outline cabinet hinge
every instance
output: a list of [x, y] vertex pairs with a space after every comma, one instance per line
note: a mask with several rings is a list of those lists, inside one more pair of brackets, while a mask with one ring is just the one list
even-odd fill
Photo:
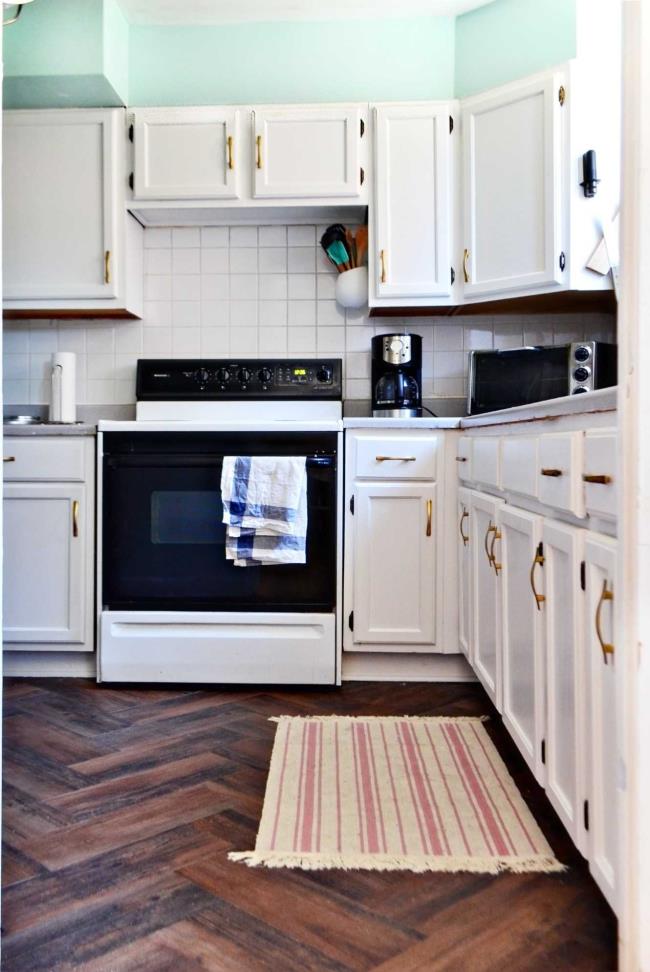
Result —
[[132, 191], [134, 188], [134, 174], [133, 172], [129, 174], [128, 182], [129, 186]]
[[455, 271], [453, 267], [451, 267], [450, 277], [451, 281], [451, 282], [452, 287], [455, 281]]
[[363, 168], [364, 167], [360, 167], [360, 183], [362, 186], [365, 180], [365, 172]]
[[360, 137], [363, 137], [365, 132], [365, 124], [363, 118], [361, 118], [360, 121]]
[[565, 87], [561, 85], [558, 90], [558, 100], [560, 105], [563, 106], [565, 102], [566, 98], [566, 92]]
[[580, 564], [580, 586], [582, 591], [586, 591], [586, 563], [583, 559]]
[[566, 257], [564, 252], [563, 251], [560, 253], [559, 260], [559, 266], [561, 271], [564, 271], [566, 266]]
[[353, 494], [350, 498], [349, 505], [350, 513], [354, 515], [354, 496]]
[[541, 758], [542, 764], [546, 765], [546, 742], [544, 738], [541, 742]]
[[129, 139], [133, 144], [134, 140], [134, 126], [135, 125], [131, 124], [128, 129], [128, 136]]
[[583, 805], [583, 815], [584, 827], [586, 831], [589, 831], [589, 801], [585, 799]]
[[350, 631], [354, 631], [354, 613], [352, 610], [349, 615], [348, 622], [348, 624]]
[[450, 114], [449, 119], [449, 134], [453, 133], [454, 127], [454, 121], [452, 116]]

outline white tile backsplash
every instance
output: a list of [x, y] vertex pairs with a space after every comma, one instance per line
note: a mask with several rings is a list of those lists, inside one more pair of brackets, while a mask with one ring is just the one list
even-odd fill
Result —
[[470, 349], [519, 347], [524, 343], [562, 343], [585, 338], [614, 340], [614, 321], [608, 314], [520, 315], [390, 318], [369, 318], [367, 309], [344, 311], [334, 300], [336, 273], [318, 244], [322, 226], [271, 226], [148, 228], [145, 232], [145, 300], [143, 321], [9, 322], [4, 326], [4, 397], [7, 404], [46, 404], [49, 400], [50, 354], [58, 349], [77, 353], [77, 387], [79, 404], [124, 405], [135, 401], [135, 366], [138, 357], [319, 356], [340, 356], [344, 359], [345, 397], [364, 400], [370, 397], [370, 340], [376, 334], [398, 331], [417, 333], [423, 338], [423, 392], [425, 396], [465, 396], [467, 353]]

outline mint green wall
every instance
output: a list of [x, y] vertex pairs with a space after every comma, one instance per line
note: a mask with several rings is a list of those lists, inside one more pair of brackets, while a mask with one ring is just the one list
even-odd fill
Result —
[[129, 26], [116, 0], [104, 0], [102, 32], [104, 73], [108, 82], [116, 92], [120, 94], [124, 102], [128, 104]]
[[458, 98], [528, 75], [576, 56], [576, 0], [495, 0], [491, 3], [456, 19], [455, 93]]
[[453, 93], [454, 61], [454, 19], [445, 17], [368, 21], [250, 23], [212, 27], [131, 27], [129, 100], [132, 105], [300, 102], [445, 98]]

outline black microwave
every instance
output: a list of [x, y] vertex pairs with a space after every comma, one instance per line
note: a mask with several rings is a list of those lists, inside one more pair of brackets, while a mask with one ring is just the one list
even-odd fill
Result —
[[614, 386], [617, 381], [617, 345], [596, 341], [584, 341], [555, 346], [534, 346], [505, 350], [471, 351], [469, 359], [468, 397], [467, 411], [469, 415], [485, 413], [564, 396], [587, 393], [596, 389]]

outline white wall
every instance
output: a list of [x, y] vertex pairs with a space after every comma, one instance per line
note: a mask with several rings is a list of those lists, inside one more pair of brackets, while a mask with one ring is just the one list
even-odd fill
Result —
[[237, 226], [181, 229], [152, 228], [145, 231], [145, 316], [143, 322], [25, 322], [5, 324], [4, 368], [6, 404], [43, 404], [49, 402], [49, 364], [53, 350], [71, 350], [78, 354], [78, 403], [104, 406], [134, 403], [135, 363], [138, 357], [343, 356], [346, 399], [370, 398], [370, 339], [374, 334], [404, 329], [423, 335], [423, 391], [425, 398], [464, 396], [468, 349], [520, 346], [524, 343], [559, 343], [586, 338], [613, 339], [612, 317], [602, 314], [476, 316], [444, 318], [369, 319], [364, 312], [346, 312], [334, 302], [335, 272], [318, 243], [323, 226]]

